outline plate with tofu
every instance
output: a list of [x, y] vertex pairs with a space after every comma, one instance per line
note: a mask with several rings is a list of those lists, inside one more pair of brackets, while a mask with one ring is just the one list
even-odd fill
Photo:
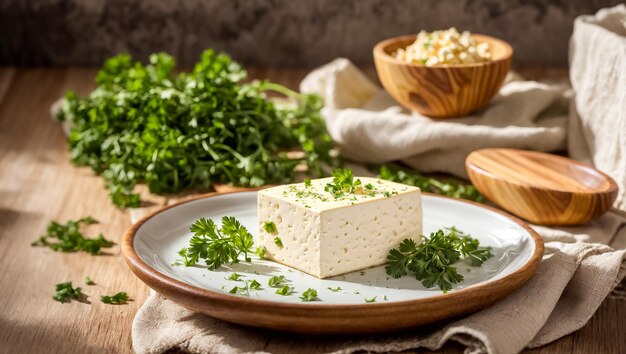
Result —
[[[150, 287], [167, 298], [188, 308], [226, 321], [260, 327], [304, 333], [370, 333], [396, 330], [430, 323], [476, 311], [492, 304], [522, 286], [534, 273], [543, 255], [543, 245], [539, 236], [524, 222], [501, 211], [476, 203], [424, 193], [415, 187], [369, 177], [358, 177], [348, 187], [333, 183], [333, 178], [319, 179], [253, 191], [203, 195], [159, 210], [145, 217], [130, 228], [123, 240], [123, 253], [132, 271]], [[188, 258], [209, 257], [221, 248], [208, 248], [198, 253], [191, 252], [208, 245], [198, 242], [221, 242], [233, 230], [239, 230], [251, 240], [239, 242], [248, 250], [229, 258], [188, 263]], [[434, 248], [448, 239], [436, 239], [459, 232], [458, 242], [467, 246], [440, 275], [434, 276], [424, 261], [434, 262], [429, 250], [448, 251]], [[215, 230], [202, 237], [190, 226], [202, 219]], [[482, 257], [477, 263], [473, 256]]]

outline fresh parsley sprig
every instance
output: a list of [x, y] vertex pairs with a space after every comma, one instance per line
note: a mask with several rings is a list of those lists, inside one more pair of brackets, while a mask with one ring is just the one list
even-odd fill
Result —
[[303, 293], [300, 297], [301, 301], [304, 302], [319, 301], [317, 290], [316, 290], [312, 288], [308, 288], [307, 290], [303, 292]]
[[223, 223], [219, 229], [212, 219], [201, 218], [192, 224], [190, 229], [194, 234], [190, 240], [188, 247], [184, 248], [179, 251], [185, 266], [191, 266], [197, 264], [200, 260], [204, 260], [209, 269], [214, 270], [218, 268], [223, 264], [227, 263], [231, 264], [239, 261], [239, 257], [243, 255], [244, 260], [248, 262], [250, 261], [249, 253], [252, 252], [253, 242], [253, 237], [243, 225], [233, 217], [224, 216], [221, 221]]
[[469, 259], [472, 266], [479, 266], [492, 256], [491, 248], [480, 248], [479, 241], [453, 227], [444, 229], [431, 233], [429, 237], [422, 236], [422, 243], [418, 245], [413, 239], [406, 239], [401, 242], [398, 248], [390, 250], [387, 257], [386, 273], [396, 278], [412, 273], [427, 288], [437, 286], [445, 293], [452, 289], [453, 284], [463, 282], [463, 276], [458, 273], [454, 264], [462, 259]]
[[64, 225], [53, 220], [47, 227], [47, 233], [43, 235], [37, 240], [31, 243], [32, 246], [43, 247], [47, 247], [54, 251], [69, 252], [76, 252], [83, 251], [95, 255], [100, 254], [102, 248], [111, 248], [115, 243], [104, 238], [105, 237], [101, 234], [95, 239], [87, 238], [81, 233], [80, 228], [83, 225], [88, 225], [98, 223], [93, 217], [86, 217], [76, 220], [70, 220]]
[[378, 178], [414, 186], [418, 187], [423, 191], [453, 197], [470, 200], [482, 203], [486, 202], [485, 198], [472, 184], [464, 184], [452, 179], [447, 179], [442, 181], [432, 178], [424, 176], [417, 172], [394, 165], [384, 165], [377, 168], [371, 168], [378, 173]]
[[364, 188], [360, 179], [356, 179], [354, 178], [352, 170], [348, 169], [336, 169], [332, 171], [333, 177], [333, 181], [325, 185], [325, 191], [331, 194], [336, 198], [340, 198], [347, 194], [354, 194], [361, 193]]
[[[325, 175], [321, 164], [336, 165], [338, 160], [331, 152], [334, 144], [327, 132], [321, 115], [322, 99], [315, 94], [300, 94], [283, 86], [266, 81], [245, 82], [247, 72], [228, 56], [209, 49], [204, 52], [191, 72], [177, 73], [175, 59], [164, 53], [153, 54], [145, 65], [126, 55], [119, 55], [108, 59], [96, 77], [96, 89], [86, 98], [80, 97], [73, 92], [67, 92], [57, 119], [71, 122], [71, 129], [68, 139], [73, 163], [91, 167], [94, 172], [103, 176], [112, 201], [117, 207], [139, 207], [141, 197], [133, 190], [138, 183], [145, 183], [152, 194], [174, 193], [187, 189], [209, 189], [214, 181], [244, 186], [285, 183], [293, 180], [295, 167], [305, 163], [312, 175]], [[267, 93], [278, 93], [287, 97], [290, 104], [281, 104], [267, 98]], [[292, 149], [304, 151], [301, 157], [287, 156], [286, 151]]]

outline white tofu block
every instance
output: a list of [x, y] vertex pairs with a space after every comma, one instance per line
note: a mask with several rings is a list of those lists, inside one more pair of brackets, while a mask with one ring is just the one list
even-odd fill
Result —
[[[410, 238], [419, 243], [422, 230], [422, 216], [421, 193], [419, 188], [374, 178], [360, 177], [362, 187], [355, 193], [349, 193], [337, 198], [332, 194], [324, 190], [325, 184], [332, 182], [332, 178], [312, 180], [308, 187], [303, 183], [280, 186], [258, 191], [259, 244], [265, 247], [268, 258], [320, 278], [326, 278], [384, 264], [389, 250], [396, 247], [404, 238]], [[273, 223], [276, 227], [276, 232], [266, 232], [265, 223]], [[281, 247], [277, 244], [276, 239], [280, 239]]]

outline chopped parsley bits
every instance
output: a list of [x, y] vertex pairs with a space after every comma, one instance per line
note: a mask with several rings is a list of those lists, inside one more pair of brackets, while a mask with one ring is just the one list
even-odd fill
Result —
[[302, 296], [300, 296], [300, 299], [304, 302], [319, 301], [318, 294], [316, 290], [311, 288], [308, 288], [307, 290], [303, 292]]
[[98, 222], [93, 217], [85, 217], [77, 220], [71, 220], [64, 224], [53, 221], [48, 225], [46, 233], [37, 240], [31, 243], [31, 246], [40, 247], [47, 247], [54, 251], [67, 252], [77, 252], [81, 251], [89, 253], [93, 255], [101, 254], [101, 249], [113, 247], [114, 243], [104, 238], [103, 234], [99, 234], [97, 238], [87, 238], [81, 233], [80, 229], [81, 225], [90, 225]]
[[261, 286], [261, 284], [256, 280], [252, 280], [249, 284], [249, 289], [254, 290], [258, 290], [262, 289]]
[[327, 289], [333, 292], [338, 292], [342, 290], [344, 290], [340, 287], [338, 286], [334, 288], [330, 287], [327, 288]]
[[129, 297], [127, 293], [122, 291], [110, 296], [107, 295], [101, 296], [101, 302], [105, 303], [106, 304], [119, 305], [126, 304], [129, 299]]
[[366, 303], [371, 303], [376, 302], [377, 296], [375, 296], [369, 299], [365, 298], [364, 299]]
[[236, 281], [243, 281], [240, 279], [244, 276], [235, 272], [236, 273], [232, 273], [228, 278], [224, 278], [227, 280]]
[[285, 285], [278, 289], [277, 289], [275, 293], [279, 295], [286, 296], [292, 295], [294, 291], [294, 288], [286, 285]]
[[95, 283], [88, 275], [86, 278], [85, 276], [84, 283], [87, 285], [95, 285]]
[[305, 179], [304, 182], [305, 187], [308, 188], [312, 187], [312, 184], [310, 179]]
[[71, 299], [78, 300], [82, 294], [80, 287], [73, 288], [71, 280], [67, 282], [59, 283], [55, 285], [55, 293], [52, 298], [56, 301], [58, 301], [62, 303], [71, 301]]
[[283, 244], [281, 238], [279, 237], [275, 237], [274, 240], [274, 242], [278, 248], [282, 249], [283, 248]]
[[245, 296], [250, 296], [250, 290], [262, 290], [261, 285], [258, 281], [255, 280], [249, 281], [246, 280], [244, 286], [236, 286], [232, 288], [232, 289], [228, 291], [231, 294], [237, 294]]
[[274, 222], [268, 221], [266, 221], [263, 226], [264, 229], [267, 233], [272, 234], [277, 234], [278, 232], [277, 228]]
[[255, 249], [255, 254], [261, 259], [266, 259], [266, 251], [267, 251], [265, 247], [264, 246], [260, 246]]
[[279, 275], [281, 276], [272, 276], [269, 280], [267, 285], [273, 288], [282, 287], [287, 281], [285, 276], [283, 275]]

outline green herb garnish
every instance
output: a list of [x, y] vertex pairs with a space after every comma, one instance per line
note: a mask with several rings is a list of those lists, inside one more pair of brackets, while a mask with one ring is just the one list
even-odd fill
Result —
[[429, 238], [422, 236], [422, 243], [418, 246], [415, 241], [410, 239], [403, 240], [397, 249], [392, 249], [387, 256], [386, 273], [396, 278], [412, 273], [427, 289], [436, 285], [445, 293], [452, 289], [452, 285], [462, 281], [463, 277], [453, 265], [461, 259], [469, 259], [472, 266], [480, 266], [485, 261], [492, 256], [490, 248], [480, 248], [478, 240], [472, 238], [468, 235], [452, 227], [431, 233]]
[[312, 183], [310, 179], [305, 179], [303, 182], [305, 187], [308, 188], [312, 187]]
[[308, 288], [300, 297], [300, 299], [304, 302], [319, 301], [318, 294], [316, 290], [311, 288]]
[[360, 179], [354, 179], [352, 170], [348, 169], [336, 169], [332, 171], [333, 176], [333, 180], [331, 183], [327, 183], [325, 187], [325, 191], [330, 193], [336, 198], [342, 197], [346, 194], [353, 194], [361, 191], [363, 187], [361, 185], [362, 183]]
[[105, 303], [106, 304], [110, 304], [117, 305], [126, 304], [129, 298], [127, 293], [122, 291], [110, 296], [104, 295], [106, 296], [101, 296], [101, 302]]
[[95, 285], [95, 283], [88, 275], [86, 278], [85, 276], [84, 283], [87, 285]]
[[278, 232], [277, 228], [274, 222], [269, 221], [265, 221], [263, 227], [264, 229], [267, 233], [272, 234], [277, 234]]
[[280, 295], [287, 296], [293, 294], [295, 288], [285, 285], [278, 289], [277, 289], [275, 293]]
[[243, 254], [245, 261], [250, 262], [248, 254], [252, 250], [253, 244], [253, 237], [241, 223], [233, 217], [226, 216], [222, 218], [222, 226], [218, 229], [213, 220], [204, 218], [199, 219], [189, 228], [194, 234], [190, 241], [189, 247], [182, 249], [179, 253], [183, 259], [185, 266], [191, 266], [196, 264], [199, 260], [203, 259], [210, 270], [215, 270], [225, 263], [235, 263], [239, 261], [239, 256]]
[[[72, 126], [68, 139], [73, 163], [91, 167], [94, 172], [104, 177], [112, 202], [119, 207], [139, 207], [140, 198], [133, 188], [139, 183], [146, 183], [150, 192], [159, 194], [174, 193], [187, 189], [207, 189], [216, 181], [244, 186], [258, 186], [275, 183], [285, 183], [293, 180], [295, 166], [305, 162], [311, 174], [323, 176], [322, 163], [336, 164], [337, 160], [331, 153], [333, 142], [327, 132], [320, 111], [323, 102], [318, 95], [298, 93], [280, 85], [266, 81], [244, 82], [247, 75], [244, 69], [228, 56], [209, 49], [204, 52], [191, 72], [177, 73], [175, 59], [164, 53], [152, 54], [147, 65], [134, 61], [127, 55], [119, 55], [108, 59], [96, 77], [96, 88], [88, 98], [81, 98], [73, 92], [67, 92], [57, 119], [71, 122]], [[278, 104], [266, 97], [271, 91], [287, 96], [293, 104]], [[303, 156], [296, 158], [288, 157], [283, 151], [296, 148], [304, 152]]]
[[257, 247], [256, 247], [255, 251], [254, 251], [257, 256], [261, 259], [266, 259], [266, 253], [267, 251], [265, 247], [263, 246], [259, 246]]
[[48, 225], [46, 234], [41, 236], [38, 240], [31, 243], [32, 246], [47, 247], [54, 251], [69, 252], [76, 252], [81, 251], [89, 253], [93, 255], [100, 254], [102, 248], [111, 248], [114, 244], [112, 241], [106, 240], [102, 234], [94, 239], [86, 238], [80, 231], [80, 226], [85, 225], [98, 223], [93, 217], [85, 217], [74, 221], [70, 220], [65, 225], [54, 221]]
[[275, 237], [274, 240], [274, 242], [278, 248], [282, 249], [283, 248], [283, 244], [281, 238], [279, 237]]
[[235, 272], [236, 273], [232, 273], [228, 278], [224, 278], [227, 280], [236, 281], [241, 281], [242, 275]]
[[378, 168], [378, 178], [391, 181], [418, 187], [423, 191], [448, 196], [470, 200], [483, 203], [487, 200], [478, 191], [474, 186], [460, 183], [460, 182], [450, 179], [442, 181], [432, 178], [426, 177], [416, 172], [393, 165], [385, 165]]
[[71, 301], [72, 298], [76, 300], [80, 298], [82, 294], [80, 287], [73, 288], [71, 280], [67, 282], [59, 283], [54, 286], [56, 291], [52, 298], [56, 301], [62, 302], [62, 303]]
[[369, 299], [365, 298], [364, 299], [366, 303], [369, 303], [376, 302], [376, 300], [377, 296], [373, 296], [375, 297]]
[[259, 290], [261, 289], [261, 285], [258, 281], [253, 279], [249, 284], [249, 289], [254, 290]]
[[237, 294], [241, 295], [248, 296], [250, 295], [249, 291], [252, 290], [262, 290], [261, 285], [258, 281], [254, 280], [250, 281], [245, 281], [245, 285], [243, 286], [236, 286], [232, 288], [229, 292], [229, 293], [233, 294]]
[[334, 288], [328, 287], [327, 289], [334, 292], [338, 292], [342, 290], [344, 290], [340, 287], [338, 286]]
[[274, 288], [281, 287], [285, 284], [286, 281], [286, 277], [283, 275], [279, 275], [281, 276], [273, 276], [269, 279], [268, 284], [269, 286]]

